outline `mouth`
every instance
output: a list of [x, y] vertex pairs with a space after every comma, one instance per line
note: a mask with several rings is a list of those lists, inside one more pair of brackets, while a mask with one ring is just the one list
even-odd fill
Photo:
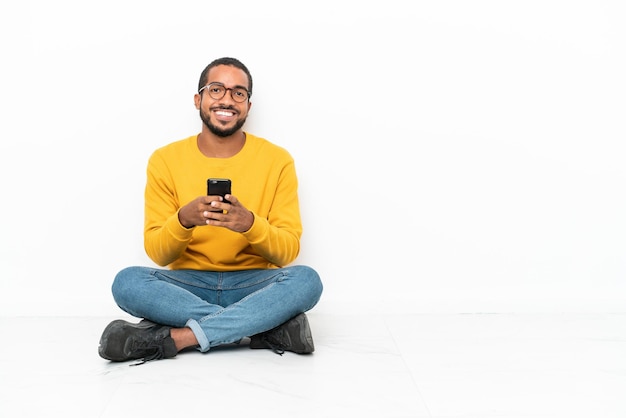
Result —
[[229, 121], [236, 117], [237, 113], [236, 111], [229, 109], [225, 109], [219, 108], [221, 109], [214, 109], [213, 112], [217, 119], [220, 120], [225, 121]]

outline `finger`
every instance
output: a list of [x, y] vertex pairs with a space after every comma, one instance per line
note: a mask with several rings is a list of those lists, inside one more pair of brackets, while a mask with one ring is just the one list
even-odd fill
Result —
[[226, 194], [224, 198], [232, 204], [234, 204], [238, 203], [238, 199], [234, 196], [230, 194]]

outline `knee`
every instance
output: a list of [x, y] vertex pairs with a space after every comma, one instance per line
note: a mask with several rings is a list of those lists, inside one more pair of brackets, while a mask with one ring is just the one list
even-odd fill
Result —
[[294, 272], [296, 276], [301, 283], [304, 288], [306, 294], [308, 294], [311, 301], [315, 304], [320, 299], [323, 289], [323, 285], [320, 277], [318, 273], [312, 268], [308, 266], [294, 266]]
[[145, 273], [144, 268], [140, 267], [129, 267], [118, 272], [113, 281], [112, 287], [111, 288], [114, 299], [118, 305], [123, 304], [123, 301], [131, 295], [136, 287], [140, 276]]

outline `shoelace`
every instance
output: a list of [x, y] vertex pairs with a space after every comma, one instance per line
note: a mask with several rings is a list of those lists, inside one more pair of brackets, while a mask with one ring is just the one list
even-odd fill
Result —
[[157, 340], [141, 341], [133, 341], [132, 350], [144, 350], [148, 351], [155, 350], [152, 354], [147, 355], [142, 358], [140, 362], [131, 364], [133, 366], [141, 365], [149, 361], [163, 359], [164, 357], [164, 351], [162, 339]]
[[[285, 345], [281, 343], [275, 344], [269, 340], [268, 335], [269, 334], [264, 334], [261, 339], [273, 352], [282, 356], [284, 354], [285, 350]], [[273, 336], [276, 337], [277, 342], [278, 341], [282, 341], [282, 330], [277, 330], [274, 334]], [[278, 334], [280, 335], [275, 335]]]

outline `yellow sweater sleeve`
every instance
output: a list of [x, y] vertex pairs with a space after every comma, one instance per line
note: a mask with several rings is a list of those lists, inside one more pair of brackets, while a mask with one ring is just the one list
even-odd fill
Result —
[[[294, 161], [288, 152], [264, 139], [246, 133], [246, 142], [242, 150], [232, 158], [207, 158], [197, 148], [197, 135], [170, 144], [155, 151], [148, 160], [145, 200], [144, 246], [147, 254], [156, 264], [174, 269], [190, 269], [220, 271], [281, 267], [290, 263], [299, 255], [302, 230], [298, 196], [298, 184]], [[201, 195], [206, 195], [206, 180], [211, 177], [228, 178], [232, 180], [232, 193], [249, 210], [254, 213], [254, 223], [248, 231], [240, 233], [216, 226], [199, 226], [188, 229], [182, 226], [177, 217], [181, 207]]]

